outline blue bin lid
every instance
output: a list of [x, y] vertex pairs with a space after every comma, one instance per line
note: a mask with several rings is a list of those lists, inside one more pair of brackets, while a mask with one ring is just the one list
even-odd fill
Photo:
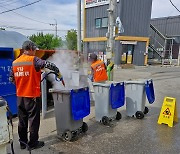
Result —
[[123, 106], [125, 102], [125, 91], [124, 82], [119, 82], [121, 83], [115, 84], [117, 85], [111, 84], [110, 91], [110, 102], [112, 109], [115, 109]]
[[151, 78], [149, 81], [148, 79], [145, 83], [145, 85], [146, 95], [149, 102], [151, 105], [155, 100], [155, 96], [153, 82]]
[[89, 89], [88, 87], [84, 87], [86, 88], [82, 88], [77, 90], [71, 90], [71, 95], [70, 93], [71, 101], [71, 110], [72, 116], [74, 120], [78, 120], [82, 119], [88, 115], [90, 114], [90, 102]]

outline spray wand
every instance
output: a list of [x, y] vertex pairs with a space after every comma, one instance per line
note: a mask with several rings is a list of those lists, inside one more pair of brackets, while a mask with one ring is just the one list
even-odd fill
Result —
[[46, 79], [49, 74], [55, 74], [56, 78], [55, 76], [56, 81], [58, 81], [59, 82], [60, 80], [65, 88], [65, 83], [63, 79], [63, 77], [60, 72], [58, 73], [52, 72], [48, 72], [50, 73], [47, 73], [43, 79], [42, 78], [41, 82], [45, 79]]
[[[60, 72], [56, 74], [56, 81], [61, 81], [64, 87], [65, 87], [65, 82], [64, 82], [63, 78]], [[57, 79], [57, 78], [59, 78]], [[60, 79], [58, 80], [58, 79]]]

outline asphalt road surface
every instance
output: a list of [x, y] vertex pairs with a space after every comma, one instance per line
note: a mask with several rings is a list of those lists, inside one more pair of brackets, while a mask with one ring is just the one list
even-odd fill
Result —
[[[149, 109], [149, 113], [141, 120], [135, 118], [126, 116], [126, 108], [125, 106], [119, 109], [122, 115], [122, 119], [119, 121], [113, 121], [110, 126], [106, 126], [95, 121], [94, 106], [92, 103], [91, 110], [91, 115], [83, 119], [88, 123], [89, 129], [86, 134], [80, 135], [76, 141], [70, 142], [65, 142], [57, 138], [56, 133], [56, 128], [54, 114], [54, 109], [50, 110], [45, 120], [41, 120], [40, 137], [41, 140], [45, 141], [46, 145], [42, 148], [37, 150], [33, 150], [31, 154], [59, 154], [63, 153], [68, 154], [170, 154], [168, 153], [176, 154], [180, 153], [180, 123], [175, 123], [173, 129], [164, 124], [160, 125], [157, 122], [164, 97], [168, 96], [171, 97], [175, 97], [177, 100], [177, 108], [180, 112], [180, 104], [179, 106], [180, 98], [180, 68], [172, 66], [173, 67], [150, 66], [148, 67], [137, 67], [134, 69], [119, 69], [115, 71], [114, 78], [117, 81], [147, 79], [153, 79], [156, 99], [152, 105], [147, 102], [146, 101], [146, 105]], [[21, 150], [19, 149], [17, 133], [17, 119], [15, 119], [14, 126], [15, 124], [14, 134], [15, 150], [17, 154], [28, 154], [28, 150]], [[8, 151], [10, 152], [9, 146]]]

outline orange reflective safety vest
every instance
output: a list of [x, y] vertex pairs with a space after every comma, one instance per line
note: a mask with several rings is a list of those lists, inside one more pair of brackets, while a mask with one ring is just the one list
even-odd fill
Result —
[[22, 97], [40, 97], [40, 85], [41, 75], [41, 71], [37, 72], [34, 66], [34, 56], [24, 55], [24, 54], [21, 56], [13, 62], [13, 71], [15, 79], [16, 88], [16, 92], [17, 96]]
[[108, 79], [107, 72], [106, 71], [104, 62], [100, 60], [99, 60], [95, 61], [95, 62], [91, 64], [91, 67], [93, 71], [93, 76], [94, 82], [98, 82], [105, 81]]

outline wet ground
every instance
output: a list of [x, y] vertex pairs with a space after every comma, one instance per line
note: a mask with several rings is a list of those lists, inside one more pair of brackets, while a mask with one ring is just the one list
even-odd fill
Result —
[[[151, 66], [149, 67], [137, 67], [134, 69], [119, 69], [115, 71], [114, 77], [116, 81], [121, 81], [131, 79], [138, 79], [143, 78], [147, 79], [152, 78], [154, 82], [155, 91], [156, 99], [155, 103], [151, 105], [147, 103], [147, 105], [150, 111], [145, 117], [144, 119], [140, 120], [126, 116], [125, 106], [119, 109], [122, 115], [122, 119], [120, 121], [116, 121], [112, 122], [111, 126], [105, 126], [95, 121], [94, 106], [92, 103], [91, 111], [91, 115], [83, 119], [88, 123], [89, 129], [86, 134], [80, 135], [78, 139], [72, 142], [65, 142], [57, 138], [54, 114], [54, 110], [51, 109], [44, 120], [41, 120], [41, 124], [40, 135], [41, 140], [45, 141], [46, 145], [41, 149], [32, 151], [32, 154], [38, 153], [39, 154], [59, 154], [63, 153], [68, 154], [116, 154], [167, 154], [171, 153], [174, 154], [180, 154], [180, 123], [175, 123], [173, 129], [164, 124], [160, 125], [157, 122], [163, 100], [165, 96], [168, 96], [177, 98], [177, 103], [178, 111], [180, 111], [180, 104], [179, 106], [180, 98], [180, 67], [169, 67]], [[15, 119], [14, 141], [15, 139], [15, 150], [17, 154], [24, 154], [29, 153], [25, 150], [20, 150], [18, 145], [17, 130], [17, 122]]]

